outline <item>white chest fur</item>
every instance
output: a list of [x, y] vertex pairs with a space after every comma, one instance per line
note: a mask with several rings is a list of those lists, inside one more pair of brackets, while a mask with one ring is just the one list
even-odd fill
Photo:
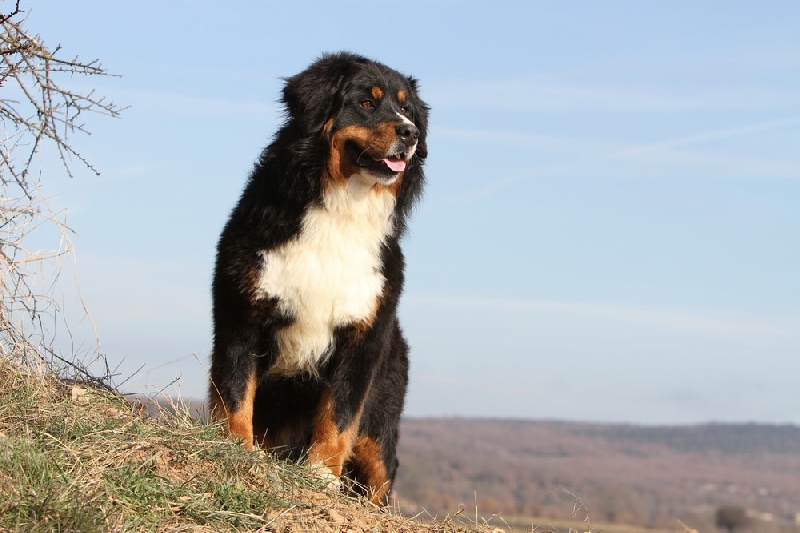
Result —
[[290, 325], [276, 332], [279, 352], [272, 370], [274, 374], [291, 375], [303, 372], [316, 376], [318, 364], [333, 350], [333, 332], [336, 327], [360, 322], [372, 316], [383, 289], [385, 280], [381, 271], [381, 246], [393, 229], [392, 213], [396, 199], [384, 188], [379, 191], [371, 189], [372, 182], [359, 176], [352, 176], [347, 187], [335, 187], [326, 192], [324, 205], [312, 208], [304, 215], [301, 232], [296, 238], [275, 249], [262, 252], [263, 266], [258, 288], [260, 297], [277, 298], [279, 309], [295, 319]]

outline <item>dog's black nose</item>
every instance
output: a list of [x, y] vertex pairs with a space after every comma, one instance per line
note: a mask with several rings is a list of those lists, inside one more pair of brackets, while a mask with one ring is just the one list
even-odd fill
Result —
[[406, 146], [410, 146], [416, 143], [419, 137], [419, 130], [415, 125], [407, 123], [403, 123], [396, 127], [396, 134], [403, 142]]

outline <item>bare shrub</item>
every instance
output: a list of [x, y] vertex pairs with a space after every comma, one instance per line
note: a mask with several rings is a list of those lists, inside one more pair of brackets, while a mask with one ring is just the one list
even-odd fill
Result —
[[0, 218], [0, 355], [19, 358], [30, 364], [50, 366], [55, 363], [69, 366], [85, 379], [95, 380], [85, 371], [86, 367], [62, 356], [55, 347], [56, 323], [61, 319], [61, 307], [53, 292], [64, 262], [72, 253], [72, 230], [67, 224], [64, 211], [51, 209], [41, 174], [32, 171], [32, 164], [44, 148], [55, 149], [66, 173], [72, 178], [72, 165], [76, 163], [96, 173], [96, 169], [74, 147], [71, 140], [75, 134], [89, 134], [82, 119], [88, 112], [117, 117], [122, 109], [89, 90], [74, 90], [69, 87], [71, 80], [77, 77], [110, 76], [97, 60], [87, 61], [65, 57], [60, 46], [50, 49], [44, 45], [41, 37], [26, 30], [24, 13], [18, 0], [8, 12], [0, 13], [0, 131]]

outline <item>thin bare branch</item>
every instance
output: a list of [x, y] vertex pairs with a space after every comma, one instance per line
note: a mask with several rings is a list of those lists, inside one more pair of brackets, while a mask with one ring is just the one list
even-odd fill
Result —
[[9, 19], [21, 13], [20, 6], [21, 0], [16, 0], [15, 7], [13, 11], [7, 15], [0, 15], [0, 22], [4, 22]]
[[[0, 15], [0, 349], [0, 355], [13, 355], [37, 364], [47, 361], [71, 368], [75, 375], [89, 380], [87, 365], [71, 356], [65, 357], [57, 351], [55, 341], [59, 324], [64, 321], [63, 306], [54, 296], [63, 261], [74, 254], [71, 237], [73, 233], [63, 211], [51, 208], [42, 183], [42, 176], [32, 171], [32, 166], [41, 149], [47, 146], [54, 148], [68, 175], [73, 176], [72, 166], [77, 159], [80, 166], [97, 173], [96, 169], [72, 144], [74, 133], [88, 134], [85, 124], [79, 121], [88, 113], [117, 117], [123, 109], [90, 90], [77, 90], [69, 86], [76, 76], [110, 76], [98, 60], [84, 61], [77, 57], [64, 57], [60, 46], [48, 49], [40, 37], [26, 31], [21, 0], [17, 0], [9, 13]], [[51, 249], [42, 250], [34, 247], [33, 234], [39, 246], [43, 236], [50, 239]], [[109, 383], [115, 374], [106, 365], [106, 371], [98, 378], [100, 382]], [[89, 316], [86, 306], [81, 302], [84, 313]]]

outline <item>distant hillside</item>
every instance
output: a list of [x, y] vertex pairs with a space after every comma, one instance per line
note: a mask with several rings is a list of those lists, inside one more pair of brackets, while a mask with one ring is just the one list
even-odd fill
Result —
[[429, 510], [448, 510], [462, 502], [472, 508], [476, 501], [482, 513], [502, 512], [504, 516], [517, 515], [565, 518], [572, 514], [576, 496], [585, 504], [592, 521], [610, 523], [621, 522], [652, 527], [675, 527], [678, 518], [701, 530], [714, 530], [713, 512], [720, 505], [737, 505], [752, 510], [754, 528], [796, 531], [795, 519], [800, 510], [800, 428], [794, 426], [713, 424], [692, 426], [660, 427], [571, 423], [544, 421], [453, 419], [407, 419], [403, 422], [400, 446], [401, 466], [396, 488], [402, 502], [412, 507], [417, 503]]
[[576, 425], [570, 430], [575, 434], [587, 437], [598, 437], [621, 443], [637, 442], [643, 444], [663, 445], [680, 452], [702, 451], [736, 455], [773, 453], [782, 454], [800, 454], [800, 427], [788, 425], [751, 424], [710, 424], [691, 426], [678, 426]]

